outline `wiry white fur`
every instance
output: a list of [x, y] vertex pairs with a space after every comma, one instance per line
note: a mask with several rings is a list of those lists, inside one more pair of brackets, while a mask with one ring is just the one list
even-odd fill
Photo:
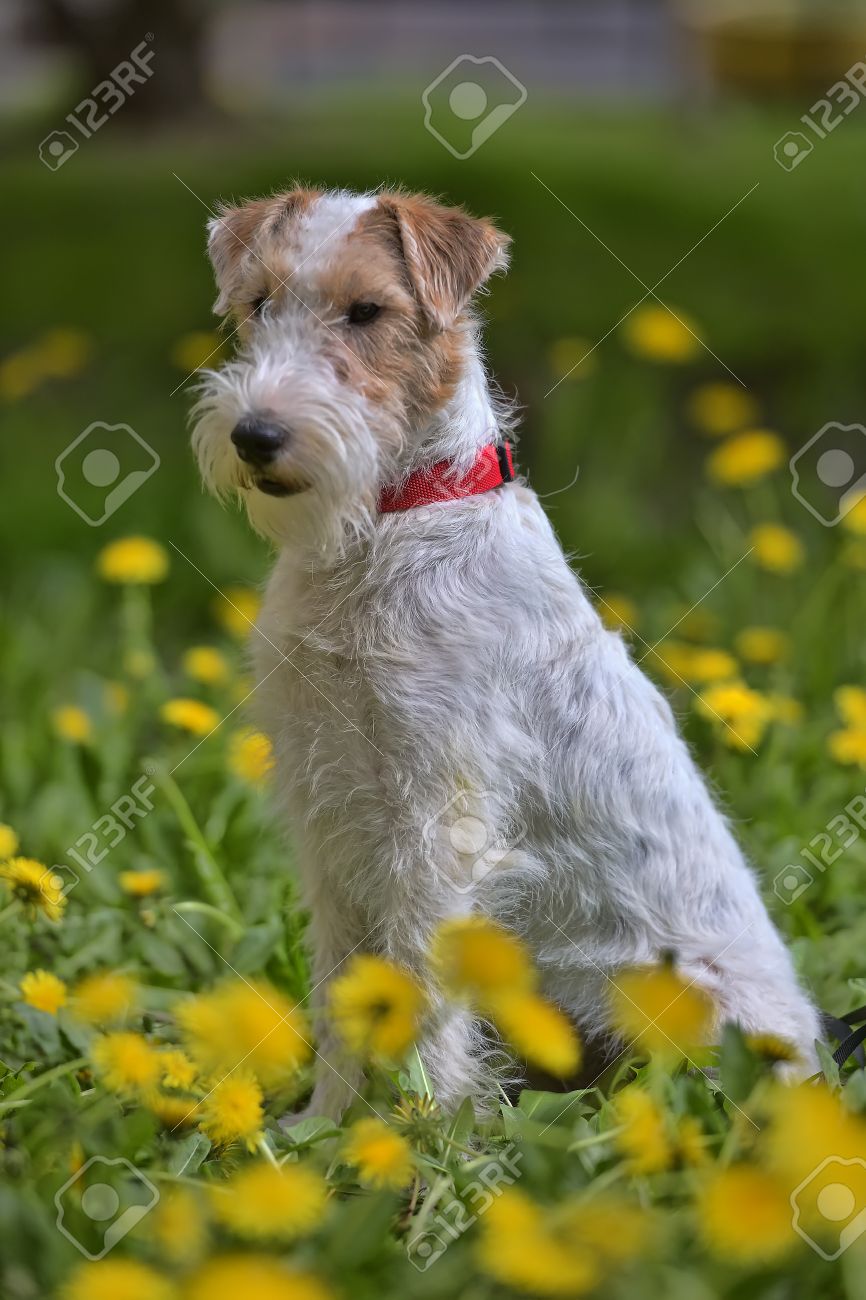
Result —
[[[353, 950], [376, 950], [421, 973], [431, 933], [442, 919], [477, 910], [499, 919], [524, 937], [540, 964], [545, 992], [573, 1015], [589, 1038], [610, 1038], [609, 982], [622, 967], [655, 962], [672, 950], [683, 973], [713, 994], [721, 1020], [737, 1021], [747, 1031], [771, 1031], [795, 1043], [810, 1065], [819, 1028], [817, 1013], [797, 984], [790, 958], [763, 906], [751, 871], [677, 730], [667, 701], [632, 661], [621, 637], [605, 629], [564, 554], [534, 493], [522, 482], [464, 500], [378, 517], [372, 507], [376, 489], [415, 464], [451, 456], [464, 463], [502, 431], [502, 406], [490, 396], [473, 329], [466, 327], [467, 373], [452, 403], [424, 428], [400, 430], [399, 455], [376, 451], [396, 444], [371, 409], [316, 362], [317, 321], [300, 313], [272, 324], [246, 358], [210, 377], [195, 441], [208, 484], [231, 488], [244, 479], [227, 438], [235, 419], [259, 403], [304, 414], [304, 465], [315, 486], [301, 497], [254, 503], [252, 518], [283, 544], [270, 580], [255, 642], [258, 716], [276, 746], [279, 798], [297, 837], [305, 892], [312, 912], [313, 980], [320, 1000], [327, 980]], [[467, 1014], [445, 1007], [434, 995], [434, 1016], [421, 1052], [440, 1098], [448, 1104], [467, 1092], [490, 1097], [497, 1077], [482, 1033]], [[320, 1050], [325, 1059], [312, 1110], [339, 1112], [360, 1079], [324, 1026]], [[486, 874], [448, 831], [464, 799], [504, 849]], [[322, 549], [321, 539], [340, 536], [341, 547]]]

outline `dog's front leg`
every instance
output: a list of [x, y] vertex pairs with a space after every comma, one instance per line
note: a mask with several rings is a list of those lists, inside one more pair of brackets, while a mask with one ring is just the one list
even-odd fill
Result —
[[469, 1011], [448, 1003], [441, 994], [429, 967], [429, 952], [434, 931], [441, 922], [472, 911], [471, 897], [447, 887], [437, 888], [413, 873], [392, 877], [380, 948], [390, 960], [413, 973], [424, 989], [429, 1004], [424, 1034], [418, 1045], [421, 1061], [435, 1097], [443, 1106], [451, 1108], [468, 1095], [482, 1099], [495, 1092], [495, 1081], [485, 1060], [484, 1038], [477, 1020]]
[[305, 1113], [312, 1115], [324, 1115], [336, 1120], [361, 1091], [364, 1075], [361, 1063], [346, 1052], [327, 1012], [327, 996], [330, 981], [344, 971], [346, 961], [357, 951], [370, 950], [370, 937], [361, 918], [345, 899], [336, 900], [332, 891], [317, 883], [307, 890], [311, 911], [308, 939], [311, 946], [311, 983], [310, 1001], [316, 1033], [316, 1082]]

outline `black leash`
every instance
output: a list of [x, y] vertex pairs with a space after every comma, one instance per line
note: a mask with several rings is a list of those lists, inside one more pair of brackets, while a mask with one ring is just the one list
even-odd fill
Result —
[[826, 1034], [841, 1040], [839, 1045], [832, 1054], [834, 1062], [840, 1067], [852, 1056], [861, 1068], [866, 1068], [866, 1055], [863, 1044], [866, 1040], [866, 1004], [840, 1017], [836, 1017], [824, 1012], [822, 1016], [823, 1027]]

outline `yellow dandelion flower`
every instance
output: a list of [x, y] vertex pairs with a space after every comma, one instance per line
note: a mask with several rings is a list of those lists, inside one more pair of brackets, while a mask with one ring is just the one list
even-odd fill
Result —
[[93, 1063], [108, 1089], [123, 1094], [140, 1094], [155, 1086], [159, 1077], [159, 1057], [155, 1049], [142, 1035], [124, 1030], [106, 1035], [97, 1041], [92, 1050]]
[[221, 719], [216, 710], [201, 701], [189, 698], [174, 698], [162, 704], [159, 711], [161, 719], [168, 724], [193, 735], [206, 736], [219, 726]]
[[4, 823], [0, 823], [0, 861], [6, 861], [15, 854], [19, 846], [19, 837], [12, 827]]
[[357, 1168], [361, 1182], [371, 1187], [399, 1190], [409, 1182], [414, 1168], [413, 1152], [407, 1140], [378, 1118], [365, 1118], [354, 1123], [349, 1130], [344, 1148], [346, 1161]]
[[675, 1156], [675, 1148], [672, 1142], [665, 1114], [651, 1096], [637, 1085], [632, 1085], [618, 1094], [613, 1105], [621, 1129], [616, 1138], [617, 1147], [627, 1157], [630, 1170], [636, 1174], [650, 1174], [669, 1168]]
[[738, 679], [710, 685], [695, 699], [695, 706], [698, 713], [713, 724], [724, 742], [731, 747], [742, 750], [753, 748], [760, 742], [773, 714], [767, 698]]
[[673, 685], [679, 685], [690, 680], [692, 662], [696, 647], [680, 641], [672, 640], [665, 640], [654, 648], [648, 657], [658, 672]]
[[240, 1170], [225, 1185], [214, 1189], [211, 1202], [214, 1215], [219, 1222], [244, 1239], [290, 1241], [314, 1231], [324, 1218], [328, 1197], [327, 1185], [321, 1176], [302, 1164], [285, 1164], [278, 1168], [266, 1162], [257, 1162]]
[[856, 686], [846, 685], [838, 688], [834, 693], [834, 703], [843, 722], [852, 727], [866, 727], [866, 690]]
[[105, 582], [134, 585], [149, 585], [163, 581], [167, 575], [169, 567], [168, 553], [158, 542], [143, 536], [131, 536], [113, 541], [100, 551], [97, 560], [97, 571]]
[[688, 983], [671, 965], [628, 969], [618, 973], [612, 986], [611, 1003], [613, 1022], [627, 1040], [661, 1056], [686, 1056], [697, 1046], [708, 1042], [715, 1016], [715, 1009], [709, 996], [695, 984]]
[[230, 678], [230, 666], [224, 655], [213, 646], [195, 646], [188, 649], [183, 655], [182, 666], [184, 673], [193, 680], [205, 685], [222, 685]]
[[722, 649], [696, 647], [693, 650], [689, 665], [689, 675], [686, 680], [693, 683], [701, 683], [726, 680], [736, 675], [738, 670], [738, 663], [730, 653]]
[[753, 528], [749, 535], [748, 540], [752, 549], [751, 556], [755, 563], [767, 571], [785, 575], [793, 572], [802, 567], [805, 560], [805, 551], [802, 543], [797, 535], [786, 527], [771, 523], [764, 523]]
[[263, 1255], [251, 1254], [224, 1255], [211, 1258], [187, 1280], [184, 1292], [184, 1300], [236, 1300], [240, 1297], [249, 1297], [253, 1300], [334, 1300], [332, 1290], [312, 1274], [291, 1270], [278, 1259]]
[[48, 920], [56, 921], [60, 919], [66, 904], [66, 899], [62, 892], [63, 879], [37, 860], [21, 857], [14, 857], [0, 864], [0, 881], [4, 881], [14, 897], [23, 903], [32, 916], [41, 912]]
[[168, 882], [168, 877], [164, 871], [157, 869], [149, 869], [145, 870], [129, 870], [119, 873], [119, 880], [123, 891], [134, 897], [147, 897], [165, 888]]
[[412, 976], [381, 957], [370, 955], [357, 955], [350, 960], [344, 973], [332, 981], [329, 992], [329, 1009], [335, 1028], [351, 1051], [362, 1056], [374, 1055], [395, 1063], [399, 1062], [418, 1035], [426, 1005], [426, 995]]
[[490, 1013], [499, 1031], [523, 1058], [558, 1078], [566, 1078], [576, 1072], [581, 1060], [580, 1041], [570, 1021], [558, 1008], [533, 993], [516, 990], [491, 999]]
[[150, 1091], [142, 1096], [141, 1100], [166, 1129], [171, 1130], [188, 1127], [199, 1122], [201, 1103], [197, 1100], [175, 1094]]
[[161, 1081], [164, 1087], [186, 1090], [192, 1089], [196, 1081], [198, 1072], [195, 1065], [182, 1050], [174, 1048], [161, 1051], [160, 1055]]
[[844, 505], [845, 511], [841, 520], [841, 526], [849, 532], [857, 536], [866, 536], [866, 494], [862, 494], [851, 502], [845, 500]]
[[690, 1115], [686, 1115], [680, 1119], [676, 1127], [675, 1136], [675, 1144], [677, 1156], [684, 1166], [702, 1166], [708, 1163], [708, 1140], [698, 1119]]
[[754, 484], [781, 466], [787, 458], [785, 446], [781, 438], [771, 430], [755, 429], [734, 436], [713, 451], [707, 461], [707, 471], [711, 479], [723, 486], [745, 487]]
[[574, 1195], [566, 1198], [554, 1211], [555, 1223], [576, 1247], [585, 1249], [598, 1258], [599, 1262], [609, 1264], [625, 1261], [638, 1256], [650, 1240], [652, 1221], [647, 1212], [621, 1195], [605, 1192]]
[[740, 630], [735, 639], [735, 644], [738, 654], [747, 662], [763, 665], [771, 665], [786, 657], [790, 649], [790, 641], [787, 635], [779, 629], [766, 626], [750, 626]]
[[221, 626], [233, 636], [240, 640], [246, 640], [256, 622], [261, 606], [261, 598], [258, 592], [250, 588], [237, 586], [230, 586], [216, 599], [214, 606], [214, 613]]
[[527, 1195], [512, 1187], [504, 1190], [480, 1221], [477, 1257], [482, 1270], [495, 1280], [518, 1290], [538, 1296], [576, 1296], [592, 1290], [600, 1279], [601, 1273], [596, 1253], [588, 1249], [572, 1230], [579, 1216], [570, 1211], [565, 1217], [554, 1207], [544, 1207], [534, 1204]]
[[634, 601], [629, 597], [621, 593], [611, 592], [599, 598], [598, 611], [603, 622], [610, 630], [627, 632], [638, 628], [640, 620], [639, 611]]
[[30, 1006], [51, 1015], [56, 1015], [57, 1011], [67, 1003], [67, 987], [63, 980], [42, 968], [27, 973], [22, 977], [19, 986], [23, 1001]]
[[227, 760], [230, 771], [241, 780], [254, 785], [262, 784], [274, 766], [273, 750], [270, 740], [264, 733], [252, 730], [240, 730], [231, 735], [228, 745]]
[[78, 744], [84, 744], [90, 741], [93, 735], [93, 725], [91, 719], [85, 710], [75, 705], [64, 705], [52, 710], [51, 719], [54, 731], [61, 739]]
[[762, 1170], [741, 1163], [709, 1173], [697, 1199], [696, 1210], [699, 1227], [708, 1247], [722, 1259], [753, 1265], [770, 1262], [790, 1251], [799, 1240], [793, 1229], [789, 1187]]
[[652, 361], [663, 363], [684, 363], [696, 356], [700, 348], [700, 341], [695, 323], [680, 309], [676, 313], [661, 305], [646, 305], [639, 307], [628, 316], [621, 327], [625, 344], [633, 353]]
[[85, 366], [93, 351], [93, 343], [91, 337], [79, 330], [62, 327], [47, 331], [36, 343], [35, 350], [41, 370], [48, 377], [68, 377], [77, 373]]
[[849, 1110], [841, 1096], [833, 1093], [824, 1084], [794, 1087], [776, 1084], [764, 1102], [771, 1123], [761, 1131], [761, 1152], [767, 1164], [773, 1172], [794, 1186], [814, 1171], [828, 1159], [853, 1161], [843, 1172], [837, 1164], [825, 1166], [826, 1178], [818, 1179], [808, 1198], [814, 1204], [823, 1186], [842, 1180], [856, 1192], [861, 1206], [866, 1195], [866, 1121]]
[[866, 767], [866, 728], [857, 728], [854, 727], [836, 731], [828, 735], [827, 744], [828, 751], [833, 759], [839, 764]]
[[587, 377], [595, 371], [597, 363], [597, 355], [590, 340], [583, 337], [569, 336], [558, 339], [551, 345], [548, 356], [550, 367], [557, 379], [579, 380]]
[[258, 1083], [251, 1075], [236, 1073], [223, 1078], [202, 1102], [200, 1127], [215, 1144], [222, 1146], [234, 1142], [244, 1142], [250, 1150], [254, 1149], [260, 1135], [263, 1121], [263, 1093]]
[[165, 1277], [149, 1266], [134, 1259], [114, 1257], [79, 1265], [60, 1290], [61, 1300], [176, 1300], [177, 1293], [173, 1284]]
[[770, 1062], [795, 1062], [800, 1060], [800, 1054], [796, 1047], [788, 1041], [773, 1034], [763, 1033], [744, 1036], [746, 1044], [752, 1052]]
[[175, 1185], [161, 1191], [160, 1200], [146, 1220], [146, 1231], [163, 1256], [173, 1264], [187, 1264], [201, 1256], [207, 1241], [206, 1225], [198, 1196], [190, 1189], [181, 1185]]
[[266, 981], [235, 980], [195, 997], [178, 1008], [177, 1017], [189, 1054], [203, 1072], [227, 1072], [243, 1063], [267, 1087], [280, 1085], [290, 1080], [311, 1057], [310, 1032], [303, 1012]]
[[174, 366], [187, 373], [191, 373], [209, 364], [213, 366], [218, 364], [223, 342], [220, 336], [212, 331], [191, 331], [179, 337], [172, 347], [170, 359]]
[[755, 423], [758, 416], [757, 404], [747, 391], [740, 386], [725, 382], [712, 382], [702, 385], [694, 390], [687, 404], [688, 414], [693, 423], [703, 432], [711, 436], [722, 436], [735, 433]]
[[104, 1026], [120, 1023], [133, 1013], [138, 1001], [138, 991], [135, 982], [125, 974], [109, 970], [102, 970], [83, 977], [73, 988], [71, 998], [71, 1008], [76, 1018], [89, 1025]]
[[705, 606], [687, 605], [679, 603], [670, 612], [677, 634], [698, 642], [706, 642], [717, 638], [720, 632], [721, 624], [719, 617]]
[[431, 962], [444, 988], [452, 997], [469, 999], [482, 1007], [494, 996], [510, 991], [529, 991], [535, 986], [536, 978], [527, 949], [516, 935], [496, 923], [478, 915], [470, 915], [445, 922], [436, 930], [431, 949]]

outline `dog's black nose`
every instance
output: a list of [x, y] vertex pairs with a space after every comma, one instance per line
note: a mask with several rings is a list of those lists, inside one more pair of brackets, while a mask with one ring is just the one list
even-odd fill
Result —
[[231, 439], [241, 460], [247, 463], [259, 465], [268, 463], [274, 459], [283, 446], [287, 438], [287, 431], [264, 418], [253, 416], [246, 416], [237, 423], [231, 434]]

